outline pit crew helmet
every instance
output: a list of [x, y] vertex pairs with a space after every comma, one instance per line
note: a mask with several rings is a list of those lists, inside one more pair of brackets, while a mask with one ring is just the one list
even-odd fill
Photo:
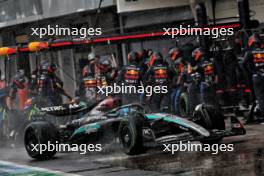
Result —
[[180, 49], [176, 47], [171, 49], [170, 48], [169, 54], [170, 58], [174, 61], [176, 60], [181, 53]]
[[255, 33], [249, 38], [248, 42], [248, 46], [251, 47], [254, 45], [260, 45], [261, 43], [261, 39], [259, 35], [260, 34]]
[[201, 48], [197, 48], [192, 52], [192, 56], [195, 60], [196, 61], [200, 61], [202, 57], [204, 54]]
[[135, 51], [131, 51], [128, 55], [128, 62], [130, 63], [137, 62], [139, 59], [139, 54], [136, 52]]

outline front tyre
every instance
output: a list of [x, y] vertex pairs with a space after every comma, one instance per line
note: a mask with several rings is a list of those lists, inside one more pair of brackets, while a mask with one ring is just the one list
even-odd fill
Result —
[[142, 118], [138, 116], [134, 116], [120, 122], [120, 124], [118, 132], [120, 144], [124, 152], [129, 155], [135, 155], [140, 154], [145, 152], [145, 148], [143, 146], [142, 126], [143, 122], [142, 123]]
[[[197, 119], [197, 115], [199, 120], [195, 122], [197, 123], [203, 127], [208, 130], [225, 130], [225, 123], [224, 118], [220, 111], [211, 106], [201, 106], [197, 112], [196, 110], [196, 117]], [[223, 138], [222, 136], [217, 136], [212, 138], [206, 139], [202, 141], [201, 142], [209, 144], [219, 143]]]

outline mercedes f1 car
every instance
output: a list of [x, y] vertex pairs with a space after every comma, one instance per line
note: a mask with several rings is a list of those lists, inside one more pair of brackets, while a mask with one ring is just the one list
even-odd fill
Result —
[[[219, 142], [224, 136], [240, 135], [244, 135], [246, 132], [239, 120], [234, 118], [230, 120], [229, 130], [226, 128], [225, 121], [223, 117], [213, 107], [201, 105], [197, 106], [193, 116], [189, 119], [165, 113], [148, 113], [144, 107], [139, 104], [133, 104], [125, 105], [109, 110], [108, 101], [107, 99], [101, 102], [97, 105], [86, 107], [79, 104], [70, 104], [66, 106], [52, 107], [46, 107], [41, 109], [42, 113], [42, 119], [29, 124], [25, 130], [24, 139], [26, 150], [30, 157], [38, 159], [46, 159], [55, 155], [56, 151], [46, 151], [41, 153], [32, 149], [34, 145], [39, 144], [55, 143], [70, 144], [90, 144], [101, 139], [101, 141], [106, 142], [117, 138], [123, 151], [129, 155], [135, 155], [145, 152], [148, 147], [171, 143], [178, 143], [181, 141], [198, 141], [206, 143], [214, 143]], [[58, 116], [64, 116], [80, 113], [85, 113], [81, 117], [73, 120], [63, 125], [55, 125], [45, 118], [47, 115]]]

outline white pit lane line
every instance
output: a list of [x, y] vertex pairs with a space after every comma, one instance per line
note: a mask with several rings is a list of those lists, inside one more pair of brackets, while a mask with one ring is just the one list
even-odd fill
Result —
[[18, 175], [19, 176], [35, 176], [39, 175], [52, 176], [79, 176], [81, 175], [65, 173], [60, 171], [56, 171], [42, 168], [29, 166], [21, 164], [16, 164], [18, 163], [4, 161], [0, 160], [0, 175], [11, 176], [11, 175], [14, 176]]

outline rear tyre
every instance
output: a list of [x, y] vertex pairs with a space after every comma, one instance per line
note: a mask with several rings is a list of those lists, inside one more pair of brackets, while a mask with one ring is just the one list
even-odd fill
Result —
[[[47, 150], [40, 152], [40, 144], [44, 144], [47, 148], [48, 143], [50, 144], [54, 144], [54, 145], [59, 142], [59, 133], [56, 128], [55, 126], [50, 123], [42, 121], [43, 122], [34, 122], [28, 125], [25, 130], [24, 140], [24, 144], [27, 152], [29, 156], [35, 159], [42, 160], [50, 159], [51, 158], [56, 154], [56, 150], [49, 151]], [[33, 147], [37, 145], [39, 146], [37, 147]]]

